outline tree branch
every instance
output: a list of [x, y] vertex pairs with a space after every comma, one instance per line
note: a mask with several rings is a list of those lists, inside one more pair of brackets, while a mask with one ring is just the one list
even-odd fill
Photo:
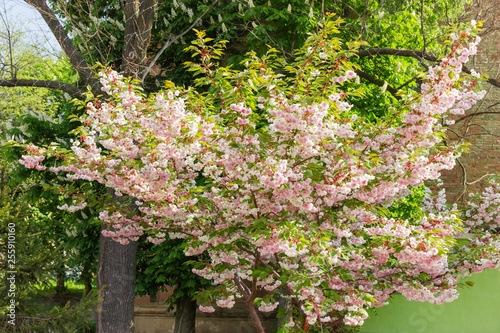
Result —
[[374, 48], [372, 49], [368, 49], [355, 52], [355, 55], [362, 57], [371, 57], [379, 55], [394, 55], [407, 57], [420, 58], [434, 62], [439, 61], [437, 57], [429, 53], [418, 50], [401, 49], [387, 48]]
[[424, 17], [423, 19], [424, 14], [423, 10], [424, 4], [424, 0], [421, 0], [420, 5], [420, 17], [421, 33], [423, 40], [423, 50], [421, 51], [425, 52], [426, 50], [427, 42], [424, 29]]
[[47, 4], [45, 0], [25, 0], [25, 2], [34, 7], [41, 15], [51, 30], [53, 34], [68, 58], [73, 67], [77, 71], [85, 86], [90, 85], [94, 94], [97, 95], [102, 93], [99, 88], [98, 81], [95, 79], [90, 67], [80, 53], [74, 46], [71, 40], [65, 31], [61, 23]]
[[215, 0], [191, 25], [180, 34], [174, 37], [170, 36], [167, 38], [166, 42], [159, 52], [157, 53], [144, 72], [141, 78], [142, 83], [148, 74], [158, 59], [165, 50], [177, 40], [184, 36], [187, 33], [193, 29], [194, 27], [199, 21], [218, 1], [219, 0]]
[[417, 80], [418, 76], [414, 76], [413, 78], [407, 81], [398, 87], [394, 89], [399, 90], [406, 86], [412, 82], [416, 80]]
[[[402, 49], [384, 48], [375, 48], [371, 49], [363, 50], [353, 53], [359, 57], [371, 57], [379, 55], [392, 55], [397, 56], [412, 57], [418, 60], [424, 59], [429, 61], [436, 62], [439, 60], [436, 56], [423, 51], [415, 50]], [[492, 85], [496, 87], [500, 88], [500, 80], [492, 78], [488, 78], [487, 82]], [[462, 69], [464, 73], [470, 74], [471, 70], [467, 67], [463, 65]]]
[[[478, 115], [489, 114], [500, 114], [500, 112], [496, 111], [498, 112], [493, 111], [487, 112], [489, 111], [485, 111], [483, 112], [479, 112], [473, 113], [463, 116], [455, 121], [455, 123], [457, 123], [466, 119], [470, 117], [473, 117]], [[448, 125], [443, 125], [446, 126]]]
[[[493, 86], [500, 88], [500, 80], [492, 78], [489, 78], [485, 81], [487, 82]], [[471, 71], [468, 67], [464, 66], [463, 65], [462, 69], [464, 73], [470, 74], [471, 72]]]
[[[355, 70], [356, 73], [362, 78], [366, 80], [371, 83], [375, 84], [381, 87], [387, 82], [380, 80], [373, 76], [367, 73], [363, 72], [359, 70]], [[395, 94], [399, 91], [392, 87], [387, 84], [387, 86], [386, 90], [392, 94], [395, 98], [399, 100], [401, 97]]]
[[4, 80], [0, 80], [0, 86], [9, 87], [37, 87], [53, 89], [60, 90], [69, 94], [77, 98], [77, 99], [84, 100], [85, 96], [82, 91], [75, 87], [70, 84], [57, 81], [43, 80], [22, 79]]

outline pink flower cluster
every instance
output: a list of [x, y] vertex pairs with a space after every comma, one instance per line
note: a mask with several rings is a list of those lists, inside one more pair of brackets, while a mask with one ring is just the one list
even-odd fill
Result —
[[500, 188], [495, 180], [490, 180], [490, 186], [484, 189], [480, 195], [471, 195], [471, 200], [469, 200], [468, 205], [469, 209], [466, 210], [464, 220], [465, 224], [471, 229], [482, 228], [487, 227], [492, 228], [496, 228], [500, 227]]
[[46, 169], [46, 167], [39, 164], [46, 158], [42, 155], [38, 155], [40, 156], [34, 155], [22, 155], [22, 159], [19, 160], [19, 163], [23, 165], [28, 168], [35, 168], [40, 171]]
[[57, 206], [58, 209], [62, 210], [66, 210], [70, 212], [76, 212], [76, 211], [84, 209], [87, 205], [87, 202], [83, 201], [77, 202], [77, 200], [73, 200], [73, 205], [67, 206], [69, 205], [65, 204], [61, 206]]

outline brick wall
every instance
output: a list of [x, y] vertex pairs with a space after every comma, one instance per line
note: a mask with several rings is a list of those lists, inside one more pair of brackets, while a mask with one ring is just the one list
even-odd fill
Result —
[[[476, 191], [485, 187], [484, 177], [489, 174], [495, 174], [500, 173], [500, 88], [484, 83], [483, 88], [489, 92], [485, 99], [473, 110], [469, 111], [466, 118], [451, 126], [447, 134], [450, 142], [456, 142], [460, 140], [470, 143], [469, 152], [463, 155], [453, 170], [443, 172], [443, 180], [447, 189], [449, 202], [461, 202], [468, 197], [463, 195], [468, 191]], [[467, 20], [474, 18], [478, 21], [484, 21], [484, 30], [481, 34], [482, 40], [479, 46], [478, 53], [471, 61], [468, 66], [493, 78], [499, 78], [500, 64], [500, 0], [475, 0], [470, 9]]]

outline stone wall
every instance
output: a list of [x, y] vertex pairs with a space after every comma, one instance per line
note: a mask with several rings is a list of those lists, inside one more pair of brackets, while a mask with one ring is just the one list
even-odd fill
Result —
[[[214, 313], [208, 314], [197, 311], [196, 326], [196, 333], [253, 333], [257, 332], [246, 308], [243, 303], [237, 302], [232, 309], [227, 309], [217, 308]], [[156, 302], [145, 302], [139, 299], [135, 305], [135, 333], [169, 333], [173, 332], [175, 320], [175, 316], [174, 312], [167, 312], [166, 307], [162, 301]], [[275, 317], [276, 313], [269, 313], [268, 316], [261, 318], [263, 324], [266, 332], [275, 332], [277, 323]]]

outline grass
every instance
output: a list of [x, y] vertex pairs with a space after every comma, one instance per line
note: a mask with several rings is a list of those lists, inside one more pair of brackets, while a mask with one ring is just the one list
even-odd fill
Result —
[[[58, 294], [82, 293], [85, 291], [85, 286], [84, 284], [74, 280], [65, 280], [65, 291], [59, 291]], [[42, 292], [44, 294], [50, 294], [57, 293], [56, 288], [57, 284], [56, 280], [49, 280], [47, 285], [40, 285], [42, 284], [35, 285], [35, 288]], [[97, 288], [94, 282], [92, 285], [93, 289]]]
[[[66, 282], [65, 280], [65, 285], [66, 291], [62, 293], [71, 293], [84, 292], [85, 288], [84, 284], [73, 280], [67, 280]], [[55, 291], [56, 287], [56, 280], [50, 280], [50, 283], [51, 287], [49, 290]]]

